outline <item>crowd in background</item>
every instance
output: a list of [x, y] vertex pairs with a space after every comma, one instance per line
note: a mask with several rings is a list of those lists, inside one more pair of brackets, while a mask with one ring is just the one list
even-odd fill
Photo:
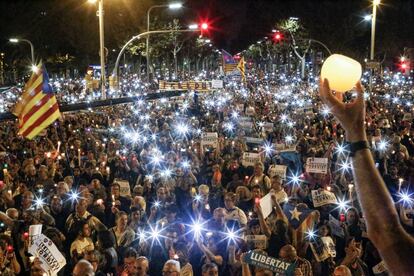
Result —
[[[301, 81], [293, 77], [268, 75], [250, 79], [244, 87], [237, 83], [228, 83], [225, 89], [203, 93], [187, 91], [180, 97], [147, 101], [143, 99], [134, 103], [65, 114], [35, 140], [29, 141], [17, 136], [17, 124], [14, 120], [0, 123], [0, 180], [0, 232], [0, 275], [43, 275], [42, 267], [27, 254], [29, 225], [42, 224], [42, 231], [66, 257], [67, 265], [60, 271], [60, 275], [86, 275], [76, 271], [91, 270], [98, 275], [273, 275], [272, 271], [246, 264], [244, 257], [251, 250], [295, 264], [294, 275], [374, 275], [382, 260], [373, 244], [368, 238], [363, 214], [355, 192], [351, 165], [345, 144], [344, 131], [318, 98], [316, 80]], [[377, 79], [372, 92], [366, 94], [366, 130], [376, 164], [394, 200], [401, 222], [409, 233], [414, 233], [411, 192], [414, 179], [414, 145], [412, 81], [399, 74], [389, 74]], [[335, 194], [337, 202], [315, 207], [311, 192], [316, 190], [326, 190]], [[306, 171], [308, 158], [328, 158], [327, 173], [314, 173]], [[270, 196], [272, 208], [270, 215], [264, 214], [260, 202], [266, 195]], [[264, 237], [265, 243], [251, 242], [250, 236]], [[258, 154], [259, 158], [247, 160], [245, 152]], [[61, 98], [77, 96], [75, 89], [68, 95], [62, 94]], [[275, 171], [285, 165], [286, 173]]]

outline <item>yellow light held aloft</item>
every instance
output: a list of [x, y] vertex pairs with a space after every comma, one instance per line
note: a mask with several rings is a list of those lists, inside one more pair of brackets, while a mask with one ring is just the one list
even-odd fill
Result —
[[321, 72], [321, 79], [328, 79], [331, 89], [338, 92], [345, 92], [351, 90], [355, 85], [361, 77], [362, 73], [362, 68], [360, 63], [355, 60], [343, 55], [337, 54], [333, 54], [327, 58], [322, 67]]

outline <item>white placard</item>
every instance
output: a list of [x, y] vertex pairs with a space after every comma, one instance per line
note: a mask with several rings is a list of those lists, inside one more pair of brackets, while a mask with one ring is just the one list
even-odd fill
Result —
[[65, 258], [50, 239], [42, 234], [38, 234], [29, 247], [27, 251], [35, 257], [39, 258], [42, 267], [48, 275], [55, 276], [66, 264]]
[[242, 165], [246, 167], [250, 166], [254, 166], [257, 162], [260, 162], [260, 154], [258, 153], [244, 152], [243, 154]]
[[205, 132], [207, 133], [202, 133], [201, 138], [201, 145], [204, 146], [210, 146], [214, 148], [217, 148], [218, 146], [218, 136], [217, 132]]
[[129, 182], [125, 180], [116, 180], [116, 181], [120, 186], [120, 195], [124, 197], [131, 197], [131, 192]]
[[382, 261], [376, 265], [372, 268], [374, 274], [379, 274], [383, 273], [388, 272], [388, 270], [384, 261]]
[[274, 125], [273, 123], [269, 122], [265, 122], [263, 125], [263, 129], [267, 131], [273, 131]]
[[277, 175], [282, 179], [286, 179], [286, 176], [287, 166], [283, 165], [271, 165], [268, 170], [268, 173], [271, 178]]
[[311, 191], [313, 203], [314, 207], [319, 207], [328, 204], [333, 204], [337, 203], [337, 200], [335, 194], [326, 190], [313, 190]]
[[273, 206], [272, 205], [271, 194], [273, 193], [268, 193], [268, 194], [260, 199], [260, 204], [262, 211], [263, 217], [266, 218], [272, 213]]
[[239, 124], [240, 127], [244, 129], [252, 129], [253, 127], [253, 123], [248, 121], [240, 121]]
[[306, 162], [306, 172], [311, 173], [316, 173], [327, 174], [328, 170], [328, 158], [314, 158], [310, 157], [312, 158], [308, 158]]
[[212, 88], [215, 89], [223, 89], [224, 85], [223, 84], [223, 80], [212, 80]]
[[249, 137], [245, 137], [245, 139], [246, 143], [253, 144], [261, 145], [263, 142], [264, 141], [263, 138]]
[[245, 238], [246, 243], [251, 244], [254, 246], [254, 249], [266, 249], [267, 247], [267, 237], [264, 235], [246, 235]]

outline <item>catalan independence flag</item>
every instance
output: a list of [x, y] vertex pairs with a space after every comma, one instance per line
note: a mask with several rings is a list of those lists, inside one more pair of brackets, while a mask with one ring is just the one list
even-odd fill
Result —
[[241, 57], [241, 58], [237, 66], [237, 69], [240, 71], [243, 83], [244, 82], [246, 82], [245, 67], [246, 61], [245, 63], [244, 57]]
[[237, 69], [238, 64], [237, 63], [233, 56], [231, 54], [224, 50], [222, 50], [221, 53], [222, 53], [223, 69], [223, 70], [225, 74], [226, 75], [231, 72], [232, 72]]
[[19, 134], [28, 139], [32, 139], [61, 116], [56, 98], [49, 83], [49, 78], [44, 65], [40, 64], [33, 73], [28, 81], [25, 85], [22, 96], [15, 106], [13, 113], [19, 118]]

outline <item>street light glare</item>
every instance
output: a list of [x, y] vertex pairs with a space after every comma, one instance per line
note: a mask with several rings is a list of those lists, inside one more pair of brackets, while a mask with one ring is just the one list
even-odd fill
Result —
[[18, 43], [19, 41], [19, 39], [15, 38], [11, 38], [10, 37], [9, 42], [14, 43]]
[[98, 1], [96, 0], [88, 0], [89, 3], [94, 4]]
[[176, 2], [178, 3], [172, 3], [168, 5], [169, 9], [178, 9], [182, 8], [183, 4], [182, 6], [182, 3]]
[[365, 21], [371, 21], [372, 16], [370, 15], [365, 15], [364, 18]]
[[377, 6], [378, 5], [380, 4], [381, 0], [373, 0], [373, 5]]
[[189, 24], [189, 29], [194, 30], [198, 29], [198, 25], [196, 24], [191, 24], [190, 26]]
[[32, 72], [37, 73], [39, 69], [34, 63], [32, 66], [31, 64], [31, 68]]

